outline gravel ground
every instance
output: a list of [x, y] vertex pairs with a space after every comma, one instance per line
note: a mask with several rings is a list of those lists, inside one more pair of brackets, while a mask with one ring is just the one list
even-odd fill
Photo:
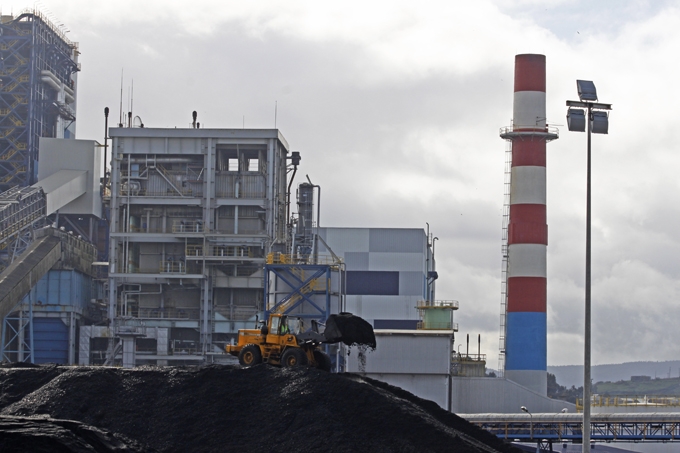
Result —
[[[111, 368], [99, 367], [61, 367], [49, 366], [14, 368], [0, 368], [0, 416], [37, 417], [77, 421], [86, 425], [81, 431], [94, 427], [102, 431], [93, 438], [106, 440], [98, 450], [56, 449], [50, 451], [270, 452], [404, 452], [509, 453], [519, 451], [429, 401], [423, 400], [401, 389], [357, 375], [327, 373], [311, 368], [277, 368], [266, 364], [245, 369], [235, 366]], [[4, 436], [0, 422], [0, 439]]]

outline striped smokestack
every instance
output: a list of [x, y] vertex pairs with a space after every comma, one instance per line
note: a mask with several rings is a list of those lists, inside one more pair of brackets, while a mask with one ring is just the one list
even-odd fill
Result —
[[548, 236], [546, 218], [546, 142], [557, 138], [557, 134], [546, 127], [546, 68], [544, 55], [525, 54], [515, 56], [513, 127], [502, 130], [501, 137], [511, 142], [512, 149], [509, 216], [508, 231], [507, 301], [505, 349], [505, 377], [543, 395], [547, 395], [547, 325], [546, 312], [547, 300], [546, 257]]

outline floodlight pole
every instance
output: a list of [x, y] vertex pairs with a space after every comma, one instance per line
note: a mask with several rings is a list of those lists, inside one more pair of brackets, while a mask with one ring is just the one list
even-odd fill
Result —
[[583, 433], [582, 437], [583, 453], [590, 453], [591, 423], [591, 406], [590, 402], [591, 396], [591, 126], [592, 104], [588, 103], [586, 120], [587, 126], [587, 180], [586, 221], [586, 249], [585, 278], [585, 323], [584, 346], [584, 376], [583, 399]]
[[567, 101], [567, 106], [587, 109], [587, 115], [585, 119], [587, 125], [587, 167], [586, 202], [586, 248], [585, 281], [584, 360], [583, 410], [582, 453], [590, 453], [591, 425], [591, 336], [591, 216], [591, 137], [592, 131], [591, 124], [593, 120], [593, 109], [602, 110], [611, 110], [611, 104], [604, 104], [596, 102], [580, 100], [582, 101]]

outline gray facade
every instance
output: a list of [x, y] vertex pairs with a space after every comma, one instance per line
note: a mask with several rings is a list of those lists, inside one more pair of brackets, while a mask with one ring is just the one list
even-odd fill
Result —
[[[320, 228], [320, 235], [333, 252], [344, 260], [347, 276], [345, 310], [353, 313], [373, 322], [377, 319], [398, 320], [419, 320], [417, 307], [419, 301], [434, 299], [434, 281], [428, 281], [428, 272], [436, 269], [425, 231], [421, 229], [373, 228]], [[321, 253], [330, 253], [322, 244], [319, 249]]]

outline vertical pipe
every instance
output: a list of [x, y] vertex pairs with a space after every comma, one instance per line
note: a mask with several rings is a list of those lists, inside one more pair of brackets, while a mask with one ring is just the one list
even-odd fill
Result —
[[35, 352], [34, 333], [34, 329], [33, 320], [34, 322], [33, 313], [33, 305], [34, 295], [35, 289], [32, 283], [32, 272], [31, 274], [31, 281], [30, 285], [31, 289], [29, 293], [29, 337], [30, 347], [29, 351], [30, 357], [30, 363], [35, 363]]
[[23, 323], [24, 321], [24, 312], [22, 308], [19, 312], [18, 328], [17, 343], [17, 362], [24, 362], [24, 357], [25, 327]]
[[69, 346], [68, 357], [69, 365], [75, 365], [75, 358], [76, 336], [76, 325], [75, 314], [72, 310], [69, 314]]
[[105, 107], [104, 111], [105, 119], [105, 132], [104, 143], [104, 169], [103, 190], [105, 196], [107, 178], [107, 162], [108, 140], [108, 124], [109, 108]]

